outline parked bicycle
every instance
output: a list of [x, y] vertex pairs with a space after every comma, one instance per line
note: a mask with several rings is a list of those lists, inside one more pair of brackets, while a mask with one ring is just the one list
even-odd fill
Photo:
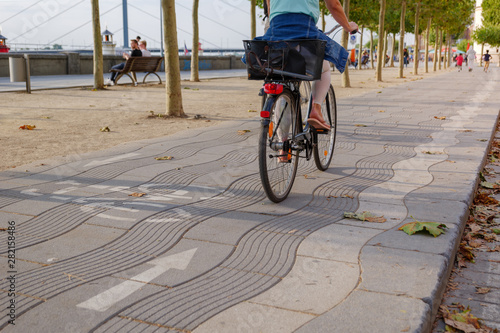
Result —
[[[323, 171], [327, 170], [332, 160], [335, 143], [337, 120], [336, 103], [334, 91], [331, 84], [326, 98], [323, 102], [321, 108], [323, 117], [329, 125], [329, 129], [316, 129], [306, 122], [309, 117], [312, 107], [312, 100], [309, 82], [320, 78], [324, 52], [325, 42], [320, 40], [291, 40], [278, 42], [258, 41], [244, 41], [248, 73], [250, 79], [264, 79], [263, 95], [263, 107], [261, 113], [261, 128], [259, 140], [259, 168], [260, 176], [265, 193], [271, 201], [278, 203], [286, 199], [290, 192], [294, 182], [298, 166], [299, 157], [309, 160], [313, 157], [317, 168]], [[307, 98], [301, 97], [305, 92]]]

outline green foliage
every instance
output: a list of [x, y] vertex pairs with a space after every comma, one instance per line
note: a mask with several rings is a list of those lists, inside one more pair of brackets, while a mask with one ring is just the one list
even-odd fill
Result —
[[[377, 47], [378, 43], [378, 38], [373, 38], [373, 48]], [[370, 49], [370, 40], [368, 40], [368, 41], [364, 46], [365, 48]]]
[[59, 44], [53, 44], [53, 49], [56, 50], [61, 50], [64, 48]]
[[489, 44], [494, 47], [500, 47], [500, 26], [486, 25], [487, 26], [483, 26], [478, 29], [476, 29], [472, 36], [474, 40], [480, 44]]
[[467, 46], [468, 44], [472, 45], [473, 43], [472, 41], [464, 39], [462, 39], [457, 45], [457, 49], [461, 51], [466, 52], [467, 50]]
[[500, 1], [496, 0], [483, 0], [482, 5], [483, 13], [483, 19], [484, 19], [483, 23], [486, 25], [500, 25]]

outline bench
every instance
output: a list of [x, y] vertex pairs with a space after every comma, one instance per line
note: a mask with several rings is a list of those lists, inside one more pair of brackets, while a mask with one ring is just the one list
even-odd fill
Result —
[[112, 69], [111, 68], [110, 72], [117, 72], [118, 74], [115, 80], [115, 85], [123, 75], [129, 76], [135, 86], [137, 86], [137, 80], [135, 72], [145, 72], [147, 73], [142, 82], [145, 83], [147, 77], [151, 74], [153, 74], [157, 76], [160, 82], [159, 84], [163, 83], [160, 77], [156, 72], [160, 70], [160, 67], [164, 58], [162, 57], [130, 57], [126, 62], [124, 68], [120, 70]]

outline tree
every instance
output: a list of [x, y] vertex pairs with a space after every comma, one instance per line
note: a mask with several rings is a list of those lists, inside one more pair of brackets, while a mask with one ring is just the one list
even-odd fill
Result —
[[[350, 86], [349, 73], [348, 66], [346, 66], [345, 70], [342, 74], [342, 87], [347, 88], [352, 86]], [[348, 46], [349, 33], [344, 29], [342, 32], [342, 45], [346, 50]], [[350, 0], [344, 0], [343, 4], [343, 8], [347, 18], [349, 18], [349, 4]]]
[[193, 0], [192, 18], [193, 28], [193, 32], [191, 60], [191, 74], [190, 81], [196, 82], [200, 82], [199, 75], [199, 60], [198, 55], [199, 35], [198, 12], [199, 4], [199, 0]]
[[165, 52], [166, 91], [166, 114], [170, 116], [183, 117], [185, 116], [182, 104], [182, 99], [180, 75], [180, 70], [177, 35], [176, 19], [175, 4], [175, 0], [161, 0], [163, 15], [163, 21]]
[[[386, 0], [379, 0], [380, 4], [379, 21], [379, 27], [378, 32], [379, 40], [383, 40], [384, 32], [385, 10], [386, 4]], [[381, 45], [380, 44], [377, 50], [377, 65], [376, 78], [377, 82], [381, 82], [382, 80], [382, 65], [385, 61], [385, 57], [383, 54], [383, 46]]]
[[497, 0], [483, 0], [482, 3], [482, 13], [484, 21], [482, 22], [486, 25], [500, 25], [500, 2]]
[[415, 38], [414, 59], [414, 67], [413, 74], [416, 75], [418, 74], [418, 68], [420, 57], [420, 47], [419, 43], [420, 43], [419, 37], [420, 31], [419, 32], [420, 27], [419, 23], [420, 7], [421, 3], [420, 1], [416, 1], [415, 6], [415, 25], [414, 34]]
[[99, 4], [99, 0], [91, 0], [92, 6], [93, 30], [94, 49], [93, 56], [93, 63], [94, 85], [94, 89], [104, 89], [103, 63], [102, 44], [102, 40], [100, 26]]
[[[500, 26], [489, 25], [485, 25], [474, 31], [472, 38], [481, 45], [481, 57], [484, 53], [484, 44], [488, 44], [494, 47], [500, 47]], [[482, 66], [482, 56], [480, 65]]]
[[399, 53], [399, 78], [403, 78], [404, 77], [403, 73], [404, 67], [404, 41], [405, 29], [406, 7], [406, 0], [401, 1], [401, 7], [400, 28], [400, 32]]
[[254, 39], [256, 36], [256, 4], [257, 6], [256, 0], [250, 0], [251, 4], [251, 39]]

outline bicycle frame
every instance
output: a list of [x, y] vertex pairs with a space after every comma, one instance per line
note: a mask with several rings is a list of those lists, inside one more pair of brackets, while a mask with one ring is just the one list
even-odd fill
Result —
[[[296, 111], [295, 119], [293, 121], [292, 126], [296, 127], [300, 123], [301, 132], [294, 135], [294, 137], [289, 140], [282, 143], [277, 143], [273, 142], [275, 134], [269, 139], [270, 146], [274, 151], [281, 150], [287, 151], [289, 147], [292, 150], [301, 152], [305, 150], [306, 160], [310, 160], [313, 153], [313, 147], [317, 142], [317, 132], [328, 132], [324, 131], [318, 130], [306, 123], [304, 128], [302, 121], [302, 111], [300, 105], [301, 98], [300, 91], [300, 85], [301, 81], [297, 80], [288, 80], [280, 83], [266, 82], [264, 86], [264, 91], [268, 96], [264, 106], [264, 111], [261, 112], [261, 121], [263, 125], [269, 125], [271, 115], [269, 111], [271, 106], [274, 101], [274, 97], [279, 95], [286, 86], [291, 91], [293, 98], [294, 108]], [[309, 99], [306, 119], [308, 118], [312, 109], [312, 99]], [[276, 128], [278, 128], [283, 116], [283, 113], [277, 123]], [[280, 85], [283, 87], [276, 89], [270, 85]]]

